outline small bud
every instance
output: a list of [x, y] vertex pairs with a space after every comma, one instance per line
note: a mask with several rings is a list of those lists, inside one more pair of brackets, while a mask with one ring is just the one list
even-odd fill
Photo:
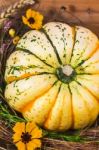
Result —
[[16, 36], [15, 35], [15, 30], [14, 29], [10, 29], [9, 31], [9, 35], [12, 37]]
[[13, 40], [13, 44], [15, 44], [16, 45], [20, 39], [20, 37], [19, 36], [15, 36]]

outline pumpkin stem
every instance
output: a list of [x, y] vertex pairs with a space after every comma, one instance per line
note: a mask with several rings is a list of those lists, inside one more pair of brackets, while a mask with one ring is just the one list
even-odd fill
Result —
[[65, 83], [70, 83], [74, 78], [76, 74], [75, 70], [69, 65], [64, 65], [66, 66], [63, 66], [59, 68], [57, 68], [56, 73], [57, 78], [58, 76], [58, 79]]
[[67, 76], [70, 76], [72, 74], [73, 70], [73, 69], [70, 65], [66, 65], [62, 67], [62, 69], [63, 73]]

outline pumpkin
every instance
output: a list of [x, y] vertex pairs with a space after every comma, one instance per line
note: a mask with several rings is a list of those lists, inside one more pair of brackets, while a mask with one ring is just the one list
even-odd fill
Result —
[[35, 122], [39, 125], [45, 127], [46, 129], [59, 131], [63, 130], [74, 129], [78, 129], [83, 128], [92, 124], [96, 119], [98, 115], [99, 111], [99, 40], [97, 36], [88, 29], [83, 27], [79, 26], [72, 27], [64, 23], [56, 22], [51, 22], [44, 25], [40, 31], [32, 30], [26, 33], [19, 41], [14, 52], [9, 57], [6, 64], [5, 77], [7, 84], [5, 91], [5, 96], [7, 101], [11, 107], [18, 111], [22, 113], [25, 118], [29, 121], [33, 120]]

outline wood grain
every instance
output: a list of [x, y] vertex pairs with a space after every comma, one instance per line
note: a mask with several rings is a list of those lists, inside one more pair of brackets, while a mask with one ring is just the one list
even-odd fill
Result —
[[50, 6], [51, 7], [58, 9], [62, 6], [65, 6], [67, 10], [68, 10], [74, 14], [78, 16], [83, 20], [81, 21], [85, 21], [89, 23], [99, 23], [99, 0], [43, 0], [42, 4], [41, 2], [43, 9], [47, 10]]
[[85, 25], [85, 26], [89, 28], [99, 36], [99, 0], [43, 0], [43, 2], [41, 4], [41, 8], [43, 8], [43, 11], [47, 12], [50, 8], [53, 8], [53, 10], [59, 10], [62, 6], [66, 8], [67, 12], [68, 11], [80, 19], [82, 23], [83, 22]]
[[[85, 26], [89, 28], [98, 35], [99, 35], [99, 0], [38, 0], [41, 2], [40, 5], [40, 9], [45, 15], [50, 10], [48, 9], [56, 10], [60, 10], [61, 7], [65, 8], [65, 9], [80, 19], [85, 25]], [[17, 1], [18, 3], [18, 0], [0, 0], [0, 11], [4, 10], [4, 8], [6, 8], [10, 5]], [[70, 19], [72, 19], [71, 17]]]

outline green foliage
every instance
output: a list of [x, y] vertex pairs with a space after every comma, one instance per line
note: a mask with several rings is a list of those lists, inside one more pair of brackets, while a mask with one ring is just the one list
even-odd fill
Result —
[[48, 138], [57, 139], [68, 141], [75, 142], [84, 142], [86, 139], [85, 138], [80, 136], [79, 132], [74, 133], [76, 134], [71, 133], [70, 135], [70, 133], [62, 132], [53, 132], [44, 130], [44, 136]]
[[0, 119], [5, 121], [6, 122], [8, 126], [12, 126], [17, 122], [26, 122], [26, 120], [20, 117], [15, 113], [12, 111], [7, 110], [9, 109], [5, 104], [4, 106], [1, 102], [0, 104]]

